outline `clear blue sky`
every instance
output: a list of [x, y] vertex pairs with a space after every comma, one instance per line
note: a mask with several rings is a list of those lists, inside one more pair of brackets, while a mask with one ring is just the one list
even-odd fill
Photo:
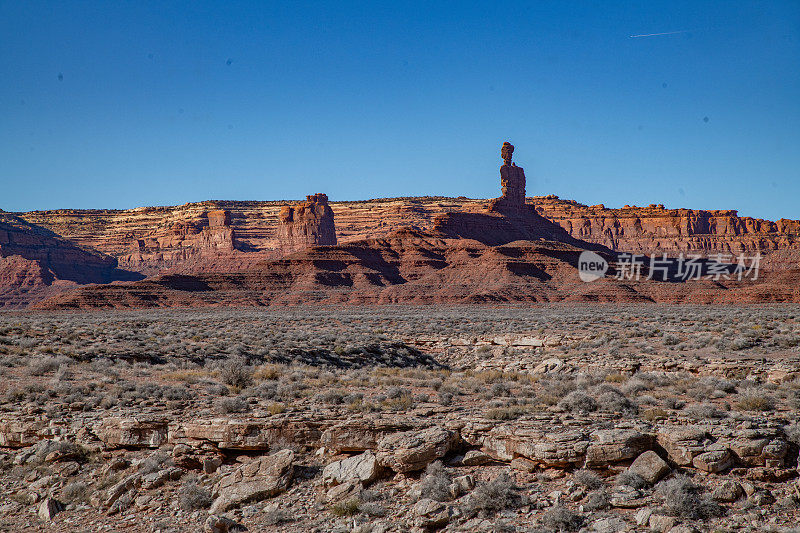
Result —
[[[800, 2], [693, 1], [467, 3], [463, 2], [324, 3], [266, 2], [0, 2], [0, 208], [10, 211], [58, 208], [125, 208], [215, 199], [269, 200], [297, 198], [324, 191], [334, 200], [423, 195], [490, 197], [499, 195], [499, 147], [506, 139], [516, 145], [515, 160], [527, 171], [529, 195], [553, 193], [585, 203], [609, 205], [664, 203], [669, 207], [736, 208], [740, 214], [774, 219], [800, 217]], [[646, 37], [631, 35], [682, 32]]]

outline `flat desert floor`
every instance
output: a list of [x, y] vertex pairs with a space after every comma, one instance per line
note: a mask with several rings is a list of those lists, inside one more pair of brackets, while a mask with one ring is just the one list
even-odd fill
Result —
[[549, 305], [538, 307], [306, 307], [58, 313], [0, 313], [0, 531], [85, 531], [277, 531], [360, 532], [421, 531], [664, 531], [799, 531], [798, 452], [800, 448], [800, 306]]

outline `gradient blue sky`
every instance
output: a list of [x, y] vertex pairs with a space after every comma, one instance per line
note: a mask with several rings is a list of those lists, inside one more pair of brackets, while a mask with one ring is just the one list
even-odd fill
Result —
[[[263, 200], [294, 199], [324, 191], [334, 200], [426, 195], [491, 197], [499, 195], [499, 147], [506, 139], [516, 145], [515, 160], [527, 171], [529, 195], [552, 193], [584, 203], [609, 205], [663, 203], [670, 207], [739, 209], [740, 214], [774, 219], [800, 216], [800, 2], [694, 1], [467, 3], [462, 2], [324, 3], [264, 2], [0, 2], [0, 208], [10, 211], [59, 208], [125, 208], [215, 199]], [[685, 33], [634, 38], [630, 35], [676, 31]]]

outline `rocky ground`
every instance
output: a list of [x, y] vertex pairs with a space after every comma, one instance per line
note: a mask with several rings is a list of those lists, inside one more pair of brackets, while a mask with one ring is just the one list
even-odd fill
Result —
[[800, 424], [800, 310], [797, 306], [739, 307], [555, 305], [543, 307], [369, 307], [0, 314], [0, 523], [1, 531], [396, 531], [793, 531], [800, 519], [800, 485], [797, 478]]

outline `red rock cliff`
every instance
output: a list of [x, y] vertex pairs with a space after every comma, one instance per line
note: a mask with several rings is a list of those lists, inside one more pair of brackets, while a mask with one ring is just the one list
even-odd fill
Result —
[[151, 274], [167, 268], [175, 268], [188, 261], [204, 257], [209, 258], [234, 251], [236, 246], [234, 231], [231, 225], [231, 213], [226, 210], [215, 209], [203, 213], [193, 220], [180, 220], [154, 228], [143, 238], [133, 239], [127, 253], [119, 256], [119, 263], [122, 267]]
[[306, 201], [294, 206], [287, 205], [282, 207], [279, 215], [278, 238], [281, 251], [287, 253], [303, 249], [309, 246], [318, 245], [333, 245], [337, 244], [333, 210], [329, 207], [327, 195], [320, 193], [307, 197]]
[[555, 195], [535, 199], [536, 209], [543, 216], [560, 225], [574, 237], [606, 246], [615, 250], [646, 254], [664, 252], [671, 253], [688, 252], [710, 254], [753, 254], [759, 251], [763, 256], [776, 251], [800, 251], [800, 221], [783, 219], [776, 222], [748, 217], [739, 217], [736, 210], [665, 209], [663, 205], [652, 204], [647, 207], [626, 206], [619, 209], [608, 209], [602, 205], [588, 206], [572, 201], [559, 200]]

